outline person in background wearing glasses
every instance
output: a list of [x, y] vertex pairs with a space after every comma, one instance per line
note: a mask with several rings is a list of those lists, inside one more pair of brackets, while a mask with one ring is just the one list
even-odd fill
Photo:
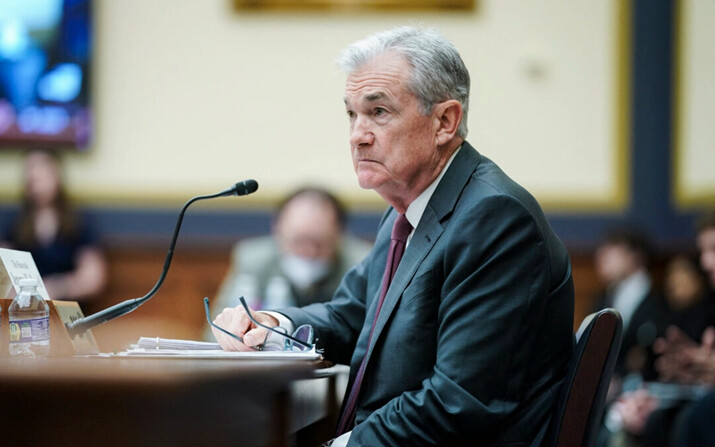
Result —
[[[231, 266], [212, 304], [215, 310], [239, 305], [238, 296], [244, 296], [252, 308], [256, 309], [306, 305], [330, 300], [344, 275], [367, 255], [372, 245], [345, 232], [345, 211], [336, 197], [327, 190], [316, 187], [301, 187], [288, 195], [278, 207], [271, 235], [239, 241], [233, 249]], [[206, 325], [204, 339], [213, 339], [210, 326]]]
[[[390, 205], [382, 218], [374, 247], [368, 256], [347, 274], [330, 302], [269, 312], [250, 312], [264, 326], [281, 326], [287, 334], [303, 324], [311, 325], [327, 360], [351, 366], [350, 378], [334, 446], [544, 445], [552, 413], [573, 349], [573, 287], [569, 254], [550, 226], [536, 200], [466, 141], [469, 74], [456, 48], [435, 30], [400, 27], [357, 41], [342, 52], [337, 61], [347, 74], [344, 100], [350, 128], [350, 148], [359, 186], [377, 191]], [[249, 350], [265, 342], [267, 329], [252, 322], [243, 306], [222, 311], [213, 323], [242, 338], [241, 342], [215, 328], [214, 335], [225, 350]]]

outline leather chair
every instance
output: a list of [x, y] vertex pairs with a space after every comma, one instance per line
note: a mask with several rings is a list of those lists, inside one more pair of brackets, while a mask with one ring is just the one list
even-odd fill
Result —
[[546, 445], [557, 447], [593, 447], [603, 412], [606, 396], [621, 343], [622, 321], [620, 314], [614, 309], [605, 309], [588, 316], [582, 323], [576, 335], [577, 344], [561, 393], [552, 422], [551, 435], [552, 442]]

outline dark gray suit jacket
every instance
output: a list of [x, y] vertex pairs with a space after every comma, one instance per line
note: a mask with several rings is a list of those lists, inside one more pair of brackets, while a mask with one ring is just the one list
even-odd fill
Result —
[[331, 302], [280, 311], [297, 324], [312, 323], [328, 360], [352, 365], [350, 384], [365, 354], [369, 358], [358, 404], [357, 424], [352, 433], [349, 446], [495, 445], [540, 446], [573, 348], [573, 287], [568, 253], [550, 226], [535, 199], [490, 161], [465, 142], [435, 191], [413, 235], [385, 299], [370, 347], [368, 340], [389, 245], [389, 239], [396, 212], [389, 208], [382, 220], [374, 248], [368, 257], [346, 275]]

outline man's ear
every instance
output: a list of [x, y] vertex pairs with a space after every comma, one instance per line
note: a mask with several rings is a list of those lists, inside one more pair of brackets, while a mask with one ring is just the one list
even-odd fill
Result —
[[456, 100], [448, 100], [434, 106], [435, 108], [435, 116], [439, 121], [439, 123], [436, 134], [436, 143], [440, 146], [445, 144], [454, 139], [456, 135], [463, 116], [462, 104]]

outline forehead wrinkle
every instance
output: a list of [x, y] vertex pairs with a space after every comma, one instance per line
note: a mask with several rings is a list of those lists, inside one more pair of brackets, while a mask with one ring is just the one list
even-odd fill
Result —
[[399, 90], [405, 89], [405, 81], [403, 73], [390, 67], [386, 69], [368, 69], [351, 74], [348, 78], [346, 86], [346, 94], [344, 98], [346, 105], [353, 100], [370, 103], [378, 100], [393, 99]]

